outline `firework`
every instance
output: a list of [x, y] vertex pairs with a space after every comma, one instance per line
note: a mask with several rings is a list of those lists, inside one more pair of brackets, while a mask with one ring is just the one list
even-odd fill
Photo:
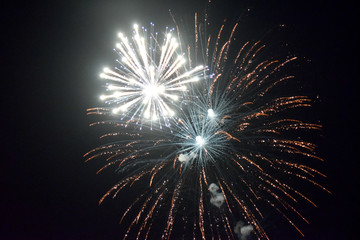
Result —
[[[107, 196], [116, 197], [120, 191], [135, 185], [142, 186], [144, 191], [124, 213], [120, 222], [130, 222], [124, 239], [134, 230], [138, 238], [145, 239], [150, 238], [152, 229], [157, 218], [166, 215], [161, 239], [168, 239], [177, 232], [183, 233], [183, 238], [206, 239], [238, 238], [245, 239], [253, 232], [260, 239], [269, 239], [261, 223], [266, 208], [274, 209], [302, 234], [292, 218], [297, 217], [305, 222], [309, 221], [293, 206], [300, 200], [316, 206], [310, 198], [296, 188], [288, 179], [291, 177], [329, 191], [315, 181], [318, 176], [325, 176], [304, 162], [307, 158], [323, 161], [314, 154], [315, 145], [301, 137], [302, 133], [321, 129], [319, 124], [307, 123], [292, 117], [286, 117], [283, 113], [291, 109], [298, 109], [311, 106], [311, 100], [305, 96], [277, 96], [272, 93], [276, 86], [293, 78], [282, 73], [281, 69], [297, 58], [291, 57], [282, 61], [264, 59], [257, 56], [265, 48], [260, 42], [246, 43], [240, 48], [232, 47], [231, 43], [237, 30], [237, 23], [228, 35], [224, 34], [222, 26], [214, 39], [202, 36], [201, 39], [206, 39], [202, 46], [207, 46], [202, 54], [197, 54], [209, 69], [200, 87], [193, 87], [180, 103], [178, 112], [170, 131], [138, 131], [135, 123], [118, 120], [94, 122], [94, 124], [110, 123], [115, 130], [102, 136], [117, 139], [109, 144], [96, 148], [85, 155], [88, 160], [99, 158], [105, 159], [106, 165], [99, 172], [111, 166], [115, 166], [124, 178], [117, 183], [100, 199], [101, 204]], [[189, 53], [188, 57], [194, 63], [200, 61], [195, 57], [190, 54], [199, 51], [196, 40], [194, 46], [188, 46]], [[149, 105], [144, 104], [137, 111], [146, 111]], [[202, 32], [196, 30], [196, 39]], [[112, 115], [109, 111], [97, 112]], [[95, 110], [88, 110], [91, 115]], [[156, 115], [162, 114], [157, 110]], [[195, 68], [189, 72], [196, 72]]]
[[175, 53], [178, 47], [177, 39], [172, 36], [170, 31], [165, 35], [161, 46], [158, 40], [158, 34], [154, 32], [152, 23], [150, 34], [144, 27], [140, 30], [138, 25], [134, 24], [134, 35], [130, 40], [120, 32], [118, 35], [120, 42], [116, 44], [116, 50], [120, 57], [119, 63], [119, 67], [114, 70], [105, 67], [100, 77], [108, 81], [106, 90], [111, 93], [100, 96], [100, 99], [111, 105], [112, 114], [122, 115], [121, 119], [127, 116], [129, 121], [144, 122], [146, 119], [152, 123], [158, 122], [161, 127], [162, 123], [169, 127], [169, 119], [173, 118], [175, 114], [174, 107], [187, 90], [186, 85], [199, 80], [199, 73], [205, 68], [200, 65], [190, 70], [186, 71], [184, 64], [186, 61], [183, 55]]

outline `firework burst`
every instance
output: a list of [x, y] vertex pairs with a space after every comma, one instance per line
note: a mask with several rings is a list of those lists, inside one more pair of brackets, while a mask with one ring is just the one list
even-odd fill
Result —
[[[116, 120], [96, 122], [92, 125], [107, 123], [113, 125], [115, 130], [102, 136], [117, 139], [111, 143], [94, 149], [85, 155], [87, 161], [96, 158], [103, 158], [107, 162], [100, 172], [111, 166], [115, 166], [124, 178], [117, 183], [101, 198], [100, 203], [108, 196], [116, 197], [120, 191], [135, 185], [142, 186], [144, 191], [125, 212], [121, 220], [130, 223], [124, 238], [133, 230], [137, 233], [137, 238], [145, 239], [150, 238], [152, 228], [160, 223], [155, 221], [165, 214], [167, 219], [164, 223], [161, 238], [168, 239], [176, 232], [181, 232], [184, 238], [205, 239], [239, 238], [244, 239], [253, 231], [258, 239], [269, 239], [261, 223], [266, 208], [273, 208], [301, 234], [303, 234], [291, 218], [295, 215], [305, 222], [309, 221], [293, 206], [300, 200], [316, 206], [312, 200], [293, 185], [294, 181], [288, 181], [289, 177], [314, 185], [328, 192], [325, 188], [315, 181], [318, 176], [325, 176], [304, 162], [307, 158], [323, 161], [314, 154], [315, 145], [301, 137], [302, 133], [321, 129], [320, 125], [301, 121], [293, 117], [284, 117], [285, 111], [311, 106], [311, 100], [305, 96], [278, 96], [272, 94], [273, 89], [280, 84], [294, 78], [283, 74], [280, 69], [297, 58], [291, 57], [282, 61], [263, 59], [257, 56], [266, 47], [259, 42], [252, 44], [246, 43], [235, 51], [231, 45], [237, 29], [237, 23], [227, 36], [223, 33], [224, 25], [214, 38], [201, 36], [207, 40], [203, 43], [195, 42], [195, 46], [186, 48], [190, 54], [205, 48], [197, 46], [206, 46], [205, 50], [196, 56], [203, 56], [202, 62], [209, 66], [209, 72], [204, 77], [201, 87], [193, 87], [178, 105], [179, 112], [174, 120], [170, 131], [159, 130], [153, 131], [138, 131], [135, 122]], [[147, 103], [137, 107], [134, 113], [140, 112], [145, 113], [150, 106], [157, 106], [156, 115], [161, 115], [162, 103], [160, 99], [158, 103]], [[127, 103], [149, 97], [141, 90], [133, 100], [126, 100]], [[89, 109], [89, 114], [98, 113], [111, 115], [111, 111], [102, 111]], [[195, 64], [198, 60], [189, 54], [189, 59]], [[196, 27], [196, 39], [202, 34]], [[197, 73], [196, 66], [190, 73]], [[137, 72], [138, 79], [144, 79]], [[133, 72], [138, 71], [134, 66]]]
[[120, 42], [116, 44], [116, 50], [120, 57], [119, 63], [119, 67], [114, 70], [105, 67], [100, 77], [109, 81], [105, 89], [111, 94], [102, 95], [100, 99], [112, 105], [111, 110], [113, 114], [122, 115], [121, 120], [126, 116], [129, 121], [143, 122], [144, 120], [148, 120], [152, 123], [158, 123], [161, 127], [163, 122], [167, 127], [171, 126], [169, 120], [173, 118], [175, 114], [175, 110], [173, 108], [182, 96], [186, 93], [187, 89], [186, 85], [199, 80], [198, 74], [205, 68], [200, 65], [186, 72], [184, 65], [186, 61], [183, 55], [175, 53], [178, 47], [177, 39], [172, 36], [171, 32], [165, 33], [162, 46], [158, 40], [158, 34], [154, 32], [152, 23], [150, 33], [144, 28], [140, 29], [136, 23], [134, 26], [134, 35], [130, 40], [121, 33], [118, 34]]

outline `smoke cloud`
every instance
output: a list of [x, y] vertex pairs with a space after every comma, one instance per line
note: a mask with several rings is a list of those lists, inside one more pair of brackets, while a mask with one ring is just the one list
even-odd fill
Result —
[[197, 157], [197, 154], [193, 152], [191, 152], [187, 154], [180, 153], [182, 154], [179, 154], [178, 159], [179, 161], [183, 163], [184, 162], [186, 162]]
[[217, 185], [215, 183], [211, 183], [209, 186], [208, 190], [210, 191], [211, 195], [210, 203], [219, 208], [222, 206], [225, 200], [224, 196]]
[[236, 224], [235, 228], [234, 226], [234, 231], [237, 235], [239, 239], [244, 240], [246, 240], [249, 236], [253, 230], [253, 226], [251, 225], [244, 225], [244, 222], [240, 221], [239, 220]]

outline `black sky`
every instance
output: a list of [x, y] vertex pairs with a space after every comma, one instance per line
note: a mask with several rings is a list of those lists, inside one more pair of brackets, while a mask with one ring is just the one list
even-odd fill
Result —
[[[168, 10], [192, 23], [193, 12], [204, 10], [204, 1], [129, 0], [109, 1], [50, 1], [44, 4], [18, 1], [0, 5], [1, 33], [1, 101], [2, 105], [1, 118], [2, 153], [0, 169], [1, 196], [0, 201], [0, 239], [120, 239], [121, 228], [118, 224], [122, 208], [119, 200], [109, 201], [99, 207], [98, 200], [117, 179], [116, 174], [95, 175], [100, 163], [92, 162], [85, 164], [81, 155], [99, 144], [96, 131], [88, 127], [90, 120], [86, 115], [86, 108], [99, 106], [100, 83], [97, 77], [104, 65], [112, 66], [115, 56], [112, 50], [118, 31], [128, 31], [134, 22], [145, 25], [151, 21], [161, 28], [172, 23]], [[330, 196], [320, 191], [313, 191], [319, 207], [305, 211], [312, 225], [304, 226], [305, 238], [270, 227], [274, 239], [357, 239], [360, 234], [356, 234], [359, 221], [359, 193], [358, 116], [359, 112], [358, 63], [357, 46], [359, 39], [355, 5], [344, 1], [240, 1], [215, 1], [211, 11], [214, 21], [225, 18], [234, 19], [250, 8], [243, 21], [249, 31], [244, 34], [244, 39], [254, 41], [276, 25], [285, 24], [287, 28], [277, 35], [289, 44], [288, 49], [303, 59], [311, 60], [306, 67], [305, 82], [320, 99], [317, 103], [318, 118], [324, 126], [324, 137], [320, 143], [320, 154], [326, 161], [322, 167], [328, 176], [326, 186], [334, 193]]]

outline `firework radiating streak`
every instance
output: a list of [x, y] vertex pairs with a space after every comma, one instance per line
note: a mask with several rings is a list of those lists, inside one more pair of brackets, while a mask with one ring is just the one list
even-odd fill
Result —
[[[205, 89], [191, 89], [191, 94], [182, 102], [177, 123], [173, 124], [171, 132], [159, 130], [157, 135], [145, 132], [117, 131], [103, 135], [103, 137], [116, 137], [122, 134], [125, 139], [91, 150], [85, 157], [89, 159], [105, 157], [108, 162], [99, 172], [114, 164], [118, 165], [120, 171], [129, 175], [105, 194], [100, 203], [109, 195], [116, 196], [119, 191], [140, 182], [148, 181], [146, 193], [135, 202], [143, 202], [141, 209], [131, 223], [124, 238], [136, 224], [140, 224], [137, 236], [144, 232], [149, 235], [153, 220], [161, 208], [169, 212], [162, 238], [169, 239], [176, 226], [176, 217], [181, 216], [185, 225], [189, 222], [194, 225], [193, 236], [197, 236], [198, 229], [202, 239], [207, 239], [208, 232], [220, 235], [223, 230], [229, 239], [234, 238], [229, 217], [222, 214], [220, 218], [224, 225], [222, 231], [217, 225], [218, 218], [212, 206], [205, 201], [209, 197], [204, 190], [208, 188], [208, 182], [217, 181], [225, 204], [216, 206], [223, 212], [233, 216], [240, 210], [242, 216], [248, 224], [252, 225], [258, 238], [269, 239], [261, 223], [263, 216], [261, 202], [266, 203], [277, 211], [298, 231], [303, 234], [285, 210], [289, 209], [307, 223], [306, 218], [291, 204], [299, 202], [299, 197], [312, 205], [317, 206], [309, 198], [281, 179], [292, 176], [330, 192], [315, 181], [316, 175], [326, 177], [322, 173], [302, 163], [297, 163], [294, 158], [307, 158], [322, 159], [314, 155], [315, 145], [294, 135], [289, 137], [287, 133], [321, 129], [321, 125], [303, 122], [293, 118], [283, 118], [279, 113], [291, 109], [311, 106], [311, 100], [305, 96], [295, 96], [277, 97], [269, 95], [272, 89], [280, 83], [293, 78], [293, 76], [278, 77], [280, 69], [297, 58], [290, 58], [284, 61], [266, 60], [255, 64], [256, 56], [266, 47], [258, 42], [252, 45], [246, 42], [232, 59], [229, 54], [237, 25], [233, 27], [229, 37], [222, 42], [224, 24], [218, 32], [214, 49], [210, 50], [210, 37], [202, 38], [200, 31], [196, 33], [195, 45], [199, 44], [198, 39], [207, 39], [205, 52], [208, 57], [203, 62], [209, 66], [210, 72], [205, 78]], [[194, 200], [190, 206], [197, 206], [197, 215], [188, 214], [179, 206], [189, 206], [186, 194], [187, 189], [198, 189], [198, 199]], [[145, 53], [141, 53], [141, 60], [136, 58], [127, 60], [130, 68], [135, 68], [140, 61], [146, 66], [150, 65]], [[136, 124], [131, 121], [110, 121], [116, 128], [130, 125], [136, 128]], [[168, 60], [172, 50], [162, 52], [158, 69], [164, 69], [163, 61]], [[171, 84], [199, 70], [193, 70], [166, 81]], [[110, 110], [102, 111], [90, 109], [88, 114], [112, 115]], [[156, 76], [170, 76], [177, 63]], [[150, 68], [145, 70], [138, 76], [155, 76]], [[124, 214], [121, 220], [134, 208], [132, 204]], [[170, 206], [164, 201], [170, 192]], [[217, 223], [207, 225], [206, 221]], [[171, 43], [165, 42], [165, 48]], [[192, 63], [197, 64], [197, 58]], [[127, 77], [118, 77], [123, 80]], [[191, 46], [186, 47], [191, 51]], [[97, 123], [109, 123], [102, 121]]]

